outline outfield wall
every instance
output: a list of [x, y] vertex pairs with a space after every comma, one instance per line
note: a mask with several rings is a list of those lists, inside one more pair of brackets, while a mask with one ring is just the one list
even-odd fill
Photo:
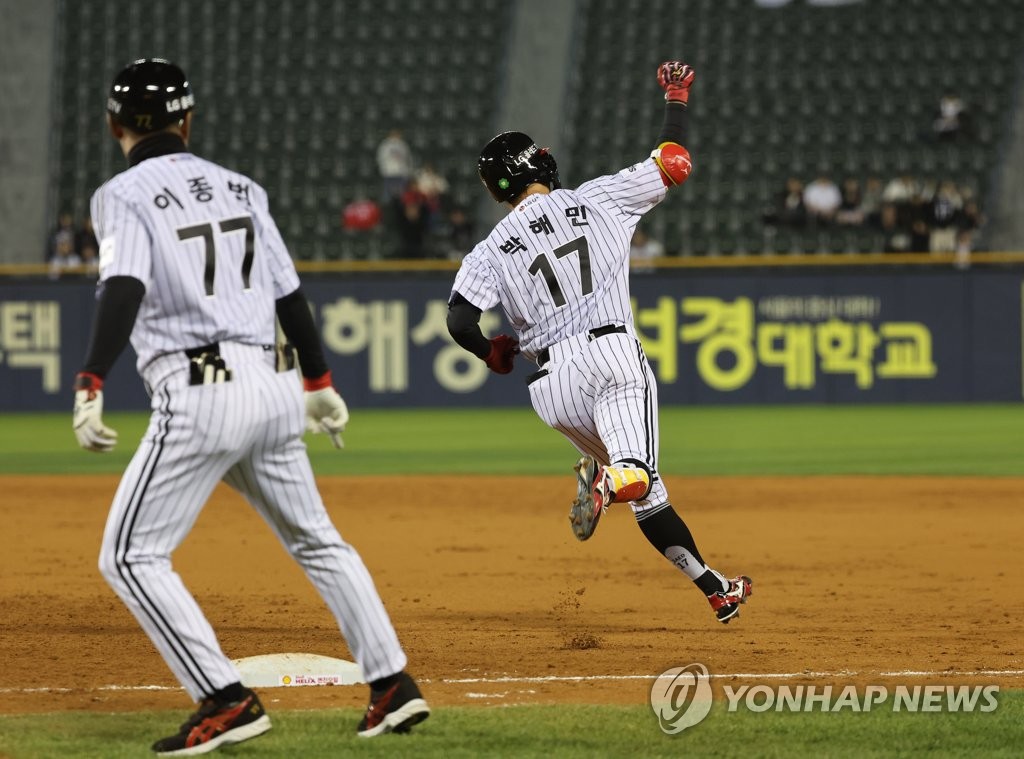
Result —
[[[660, 387], [661, 403], [674, 404], [1016, 401], [1024, 396], [1022, 329], [1024, 318], [1024, 268], [1010, 267], [962, 271], [916, 267], [876, 269], [825, 267], [819, 269], [665, 270], [633, 275], [634, 313]], [[304, 274], [304, 288], [311, 301], [337, 385], [352, 407], [521, 405], [529, 402], [524, 379], [535, 367], [522, 360], [512, 376], [496, 376], [450, 341], [444, 324], [452, 270], [417, 272], [352, 272], [342, 275]], [[68, 410], [72, 378], [82, 361], [92, 317], [95, 285], [87, 280], [52, 281], [30, 279], [0, 281], [0, 403], [1, 410]], [[106, 404], [109, 409], [144, 409], [149, 403], [129, 349], [107, 380]], [[508, 329], [500, 314], [491, 312], [483, 322], [489, 334]]]

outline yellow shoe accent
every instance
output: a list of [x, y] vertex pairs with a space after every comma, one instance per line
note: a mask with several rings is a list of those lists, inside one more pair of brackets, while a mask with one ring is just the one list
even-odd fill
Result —
[[622, 467], [606, 466], [604, 470], [607, 488], [612, 494], [611, 502], [624, 503], [642, 499], [650, 490], [650, 477], [646, 471], [638, 467]]

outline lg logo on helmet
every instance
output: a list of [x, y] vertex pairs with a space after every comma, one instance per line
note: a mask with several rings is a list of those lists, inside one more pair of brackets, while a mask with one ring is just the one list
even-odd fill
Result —
[[534, 154], [538, 152], [538, 148], [536, 145], [532, 145], [521, 152], [514, 157], [514, 162], [517, 166], [530, 163], [530, 159]]
[[166, 102], [165, 106], [168, 113], [173, 113], [181, 110], [185, 110], [194, 106], [194, 95], [189, 94], [182, 97], [173, 99]]
[[666, 734], [677, 734], [688, 728], [696, 725], [706, 718], [712, 707], [712, 691], [707, 668], [702, 664], [694, 663], [683, 667], [672, 668], [659, 675], [652, 686], [650, 694], [650, 702], [660, 728]]

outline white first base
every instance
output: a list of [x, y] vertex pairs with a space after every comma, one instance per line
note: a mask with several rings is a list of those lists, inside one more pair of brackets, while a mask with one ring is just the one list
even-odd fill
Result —
[[330, 685], [346, 685], [361, 684], [366, 682], [358, 665], [350, 661], [312, 654], [300, 653], [280, 653], [242, 658], [233, 661], [241, 676], [241, 681], [245, 686], [261, 688]]

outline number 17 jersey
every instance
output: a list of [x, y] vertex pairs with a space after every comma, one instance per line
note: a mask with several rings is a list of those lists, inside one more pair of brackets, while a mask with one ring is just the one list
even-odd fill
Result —
[[140, 373], [153, 359], [165, 354], [220, 342], [266, 345], [275, 343], [275, 301], [300, 286], [294, 265], [269, 211], [266, 191], [250, 178], [183, 151], [149, 158], [112, 178], [93, 194], [90, 211], [99, 243], [99, 284], [114, 276], [128, 276], [141, 280], [146, 290], [131, 337]]
[[532, 360], [542, 350], [562, 339], [610, 324], [632, 325], [629, 291], [629, 253], [631, 237], [641, 217], [665, 197], [665, 187], [655, 160], [647, 160], [612, 175], [597, 177], [575, 189], [528, 195], [464, 258], [452, 289], [482, 311], [501, 305], [509, 322], [518, 334], [522, 354]]

